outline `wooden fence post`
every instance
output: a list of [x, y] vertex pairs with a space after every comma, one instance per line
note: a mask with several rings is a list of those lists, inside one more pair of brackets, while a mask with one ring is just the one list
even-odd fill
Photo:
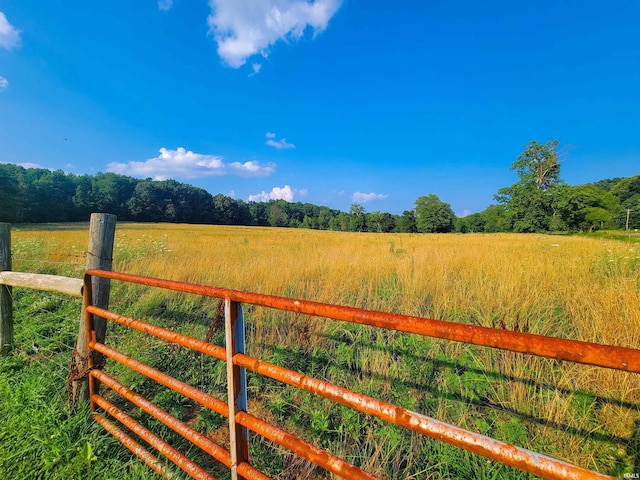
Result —
[[[6, 355], [13, 347], [13, 325], [12, 302], [11, 287], [4, 285], [0, 285], [0, 355]], [[10, 224], [6, 223], [0, 223], [0, 271], [7, 271], [11, 270], [11, 231]]]
[[[86, 269], [112, 270], [113, 252], [116, 224], [116, 216], [111, 214], [93, 213], [90, 220], [89, 235], [89, 243], [87, 253]], [[73, 364], [78, 372], [84, 372], [88, 367], [88, 341], [85, 321], [84, 302], [81, 316], [76, 347], [73, 353]], [[92, 293], [93, 305], [108, 310], [110, 290], [110, 280], [93, 277], [92, 282]], [[88, 384], [86, 376], [73, 382], [71, 404], [89, 400]], [[103, 344], [106, 334], [106, 320], [95, 316], [94, 325], [97, 341]], [[98, 364], [99, 360], [94, 355], [93, 364]]]

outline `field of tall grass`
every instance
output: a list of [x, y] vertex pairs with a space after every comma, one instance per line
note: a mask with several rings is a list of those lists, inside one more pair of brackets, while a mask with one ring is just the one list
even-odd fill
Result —
[[[640, 244], [605, 238], [506, 234], [442, 235], [347, 233], [294, 229], [150, 224], [118, 224], [113, 270], [175, 280], [508, 329], [640, 349]], [[611, 475], [640, 472], [640, 383], [637, 375], [318, 319], [249, 307], [247, 311], [247, 353], [484, 434]], [[249, 375], [250, 411], [384, 478], [529, 478], [525, 474], [406, 431], [263, 378]], [[204, 338], [216, 310], [217, 302], [114, 282], [111, 309]], [[83, 268], [87, 226], [16, 227], [13, 232], [14, 270], [80, 276]], [[110, 325], [108, 341], [131, 355], [205, 388], [225, 399], [224, 366]], [[224, 422], [118, 366], [107, 364], [107, 369], [173, 413], [225, 443]], [[324, 478], [321, 471], [263, 440], [253, 439], [251, 449], [255, 465], [278, 478]], [[218, 330], [212, 341], [221, 343], [224, 339]], [[29, 358], [28, 348], [16, 347]]]

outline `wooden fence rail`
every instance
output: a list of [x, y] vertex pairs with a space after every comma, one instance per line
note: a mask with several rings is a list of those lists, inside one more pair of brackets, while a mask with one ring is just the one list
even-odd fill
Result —
[[0, 271], [0, 285], [47, 291], [73, 296], [82, 297], [83, 280], [56, 275], [38, 274], [8, 271]]

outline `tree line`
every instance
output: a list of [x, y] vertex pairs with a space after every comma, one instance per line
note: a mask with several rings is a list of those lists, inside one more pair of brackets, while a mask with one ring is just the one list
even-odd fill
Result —
[[92, 212], [106, 212], [116, 214], [121, 221], [188, 223], [201, 224], [246, 225], [303, 228], [344, 231], [408, 232], [429, 231], [451, 231], [455, 224], [455, 216], [450, 207], [433, 195], [421, 198], [430, 200], [422, 203], [416, 212], [428, 212], [434, 203], [445, 207], [446, 222], [429, 224], [425, 214], [406, 212], [402, 215], [394, 215], [384, 212], [366, 213], [362, 205], [354, 203], [348, 213], [327, 207], [307, 203], [272, 200], [265, 202], [247, 202], [221, 194], [212, 195], [206, 190], [173, 180], [155, 181], [148, 179], [141, 180], [113, 173], [99, 173], [95, 175], [79, 175], [39, 168], [27, 168], [11, 164], [0, 164], [0, 221], [12, 223], [38, 223], [86, 221]]
[[0, 164], [0, 222], [35, 223], [86, 221], [92, 212], [115, 213], [121, 221], [190, 223], [232, 225], [250, 225], [361, 232], [405, 232], [409, 233], [460, 232], [534, 232], [591, 230], [601, 228], [625, 228], [628, 212], [631, 226], [640, 227], [640, 176], [607, 180], [580, 186], [568, 186], [560, 178], [560, 163], [556, 151], [558, 141], [544, 143], [530, 142], [511, 168], [517, 171], [518, 181], [511, 186], [500, 189], [495, 198], [497, 202], [481, 212], [462, 218], [456, 217], [450, 206], [433, 193], [416, 199], [414, 208], [397, 215], [379, 211], [367, 212], [361, 204], [354, 203], [347, 212], [307, 203], [272, 200], [265, 202], [247, 202], [221, 194], [213, 195], [203, 189], [172, 180], [154, 181], [148, 178], [142, 180], [112, 173], [99, 173], [95, 175], [78, 175], [38, 168], [27, 168], [11, 164]]

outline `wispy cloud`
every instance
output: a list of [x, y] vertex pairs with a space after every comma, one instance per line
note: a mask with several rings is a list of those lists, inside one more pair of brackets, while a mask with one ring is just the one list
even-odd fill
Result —
[[24, 168], [47, 168], [37, 164], [29, 162], [17, 163], [0, 160], [0, 164], [14, 164], [20, 166]]
[[4, 90], [4, 89], [8, 88], [9, 84], [8, 80], [5, 78], [1, 76], [0, 77], [0, 91]]
[[20, 45], [20, 32], [16, 28], [11, 25], [3, 12], [0, 12], [0, 47], [4, 48], [10, 51]]
[[159, 9], [163, 11], [167, 11], [171, 9], [173, 5], [173, 0], [158, 0], [157, 4]]
[[274, 140], [276, 137], [275, 133], [267, 132], [265, 136], [267, 139], [265, 143], [269, 146], [279, 149], [292, 149], [296, 147], [294, 144], [287, 142], [285, 138], [278, 140], [279, 141]]
[[352, 196], [352, 200], [357, 203], [366, 203], [375, 200], [382, 200], [387, 198], [389, 196], [386, 194], [377, 194], [372, 192], [370, 193], [355, 192]]
[[256, 161], [225, 163], [222, 157], [214, 155], [194, 153], [181, 147], [175, 150], [160, 148], [160, 156], [140, 162], [133, 161], [126, 163], [113, 162], [107, 166], [107, 170], [111, 172], [139, 177], [150, 177], [156, 180], [163, 180], [171, 178], [180, 178], [191, 179], [206, 176], [216, 176], [235, 175], [243, 177], [268, 176], [275, 171], [275, 164], [262, 165]]
[[248, 75], [250, 77], [257, 75], [260, 71], [262, 67], [262, 64], [258, 63], [254, 63], [253, 62], [252, 67], [253, 72]]
[[342, 0], [317, 0], [313, 1], [303, 0], [209, 0], [211, 11], [208, 20], [209, 29], [218, 45], [218, 54], [229, 67], [238, 68], [246, 63], [247, 58], [259, 53], [267, 58], [269, 47], [281, 40], [299, 40], [307, 28], [313, 28], [314, 36], [326, 29], [329, 21], [341, 6]]
[[269, 192], [262, 191], [261, 193], [249, 196], [248, 201], [263, 202], [271, 200], [277, 200], [281, 199], [289, 202], [293, 201], [296, 195], [300, 196], [304, 196], [309, 192], [305, 189], [292, 189], [288, 184], [283, 187], [275, 187]]

